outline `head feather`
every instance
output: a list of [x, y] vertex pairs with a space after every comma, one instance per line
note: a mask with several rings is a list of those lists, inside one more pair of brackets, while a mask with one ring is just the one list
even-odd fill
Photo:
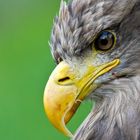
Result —
[[58, 17], [56, 17], [53, 28], [51, 38], [52, 54], [56, 60], [58, 55], [62, 57], [65, 59], [74, 55], [78, 55], [84, 49], [92, 42], [96, 34], [100, 31], [120, 23], [123, 18], [131, 11], [137, 0], [105, 0], [107, 1], [101, 0], [73, 0], [71, 1], [67, 4], [62, 0]]

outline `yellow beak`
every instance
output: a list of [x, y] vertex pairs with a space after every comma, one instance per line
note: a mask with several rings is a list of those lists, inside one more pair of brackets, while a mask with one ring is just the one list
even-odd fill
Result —
[[51, 75], [45, 89], [44, 98], [44, 103], [45, 111], [49, 119], [54, 126], [60, 131], [66, 135], [71, 137], [72, 136], [71, 132], [67, 129], [65, 124], [71, 119], [80, 104], [80, 103], [83, 99], [97, 88], [97, 86], [94, 82], [96, 78], [104, 74], [112, 69], [118, 65], [120, 61], [121, 60], [117, 59], [113, 61], [102, 65], [97, 67], [92, 66], [88, 66], [86, 73], [81, 76], [79, 79], [77, 75], [65, 61], [61, 62], [55, 69]]

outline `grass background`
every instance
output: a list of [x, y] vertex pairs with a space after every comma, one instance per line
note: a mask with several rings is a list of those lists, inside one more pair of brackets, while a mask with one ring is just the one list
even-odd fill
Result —
[[[51, 125], [49, 121], [45, 115], [43, 105], [43, 96], [44, 88], [49, 76], [53, 70], [55, 66], [55, 64], [51, 56], [48, 44], [49, 39], [54, 16], [58, 13], [59, 6], [60, 4], [60, 0], [0, 0], [0, 140], [66, 140], [70, 139], [66, 137], [60, 133]], [[68, 126], [70, 130], [75, 131], [76, 129], [84, 119], [89, 112], [91, 105], [90, 103], [83, 103], [77, 113]]]

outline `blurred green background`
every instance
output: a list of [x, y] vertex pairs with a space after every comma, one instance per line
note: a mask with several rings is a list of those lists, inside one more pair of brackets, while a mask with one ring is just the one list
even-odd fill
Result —
[[[70, 138], [65, 137], [54, 128], [50, 123], [45, 115], [43, 105], [43, 94], [45, 85], [51, 72], [54, 68], [55, 64], [51, 56], [48, 44], [49, 39], [54, 16], [58, 13], [59, 6], [60, 4], [60, 0], [0, 0], [0, 140], [63, 140], [67, 140]], [[83, 103], [82, 105], [68, 126], [69, 126], [70, 130], [75, 131], [83, 120], [89, 112], [91, 105], [90, 103]]]

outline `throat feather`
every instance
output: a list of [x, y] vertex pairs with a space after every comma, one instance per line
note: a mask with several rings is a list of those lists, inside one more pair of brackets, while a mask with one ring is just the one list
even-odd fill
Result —
[[[96, 105], [94, 109], [91, 112], [83, 123], [77, 131], [73, 139], [74, 140], [127, 140], [136, 140], [140, 139], [140, 134], [139, 136], [140, 128], [140, 85], [140, 76], [134, 76], [136, 77], [126, 78], [122, 78], [115, 80], [107, 85], [103, 85], [100, 89], [97, 89], [96, 94], [98, 94], [98, 96], [102, 96], [102, 99], [96, 101]], [[91, 96], [91, 99], [94, 99], [94, 92]]]

